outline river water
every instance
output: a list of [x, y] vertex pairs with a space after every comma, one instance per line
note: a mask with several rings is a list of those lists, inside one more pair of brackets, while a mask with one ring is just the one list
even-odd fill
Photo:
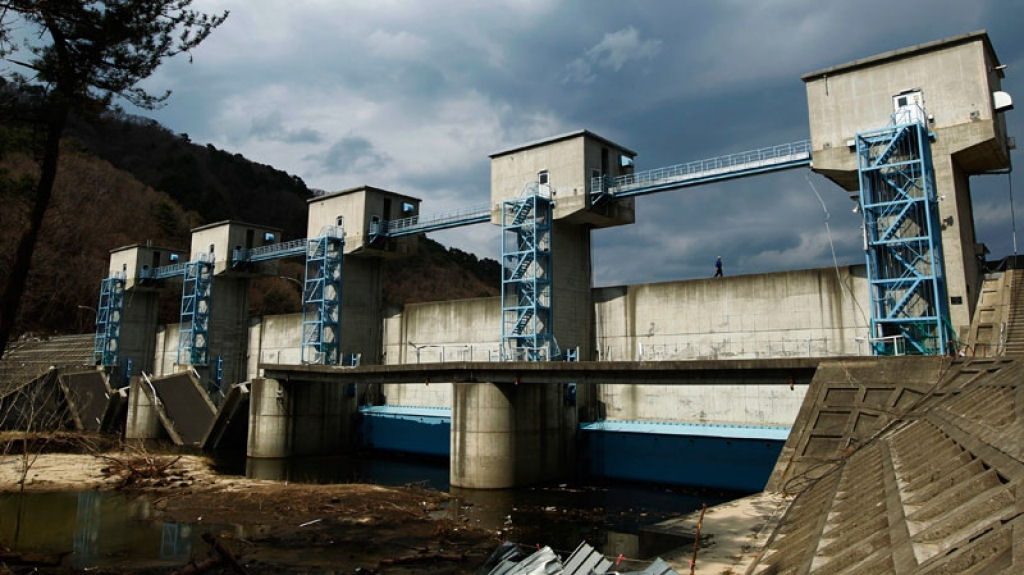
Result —
[[[448, 460], [374, 453], [342, 457], [323, 457], [276, 461], [222, 458], [216, 461], [219, 473], [309, 483], [369, 483], [385, 485], [417, 485], [450, 493], [454, 497], [443, 515], [500, 533], [503, 538], [529, 546], [548, 545], [558, 551], [569, 552], [584, 540], [608, 555], [644, 559], [665, 551], [665, 539], [645, 538], [644, 527], [700, 508], [703, 502], [710, 506], [736, 498], [740, 493], [590, 479], [505, 490], [464, 490], [448, 485]], [[14, 550], [48, 554], [72, 553], [70, 564], [77, 568], [110, 566], [128, 560], [160, 566], [181, 565], [203, 544], [199, 539], [200, 530], [190, 524], [157, 521], [150, 518], [151, 498], [115, 492], [85, 491], [0, 496], [0, 544]]]

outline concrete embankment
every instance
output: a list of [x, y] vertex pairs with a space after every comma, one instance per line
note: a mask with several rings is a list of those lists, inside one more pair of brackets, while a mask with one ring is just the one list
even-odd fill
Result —
[[[1024, 573], [1024, 521], [1019, 494], [1024, 483], [1024, 365], [1012, 360], [951, 361], [945, 358], [883, 358], [871, 363], [824, 362], [815, 376], [797, 422], [764, 494], [707, 510], [702, 531], [716, 546], [701, 551], [697, 561], [698, 573], [922, 573]], [[697, 520], [695, 514], [671, 525], [680, 533], [694, 533]], [[678, 556], [675, 563], [685, 565], [688, 557]]]

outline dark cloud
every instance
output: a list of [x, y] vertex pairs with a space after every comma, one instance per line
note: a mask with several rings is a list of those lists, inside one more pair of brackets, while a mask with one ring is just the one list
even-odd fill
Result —
[[321, 154], [311, 156], [310, 159], [318, 163], [322, 170], [327, 173], [336, 174], [366, 173], [381, 169], [390, 163], [390, 158], [385, 154], [375, 149], [374, 145], [367, 138], [356, 136], [347, 136], [337, 141]]
[[253, 118], [250, 133], [252, 137], [260, 139], [278, 141], [284, 143], [311, 143], [315, 144], [323, 142], [325, 135], [314, 129], [308, 127], [295, 129], [286, 128], [283, 124], [282, 116], [278, 111], [271, 114]]
[[[176, 61], [160, 68], [152, 90], [175, 89], [171, 103], [156, 115], [166, 126], [292, 172], [319, 188], [338, 189], [342, 177], [422, 197], [424, 213], [487, 200], [490, 151], [572, 129], [587, 128], [639, 152], [637, 169], [654, 168], [801, 139], [809, 134], [802, 73], [895, 49], [987, 27], [1000, 60], [1008, 66], [1003, 88], [1020, 101], [1024, 96], [1024, 3], [1017, 0], [944, 0], [753, 3], [744, 1], [636, 3], [600, 1], [581, 3], [518, 2], [499, 5], [455, 1], [452, 10], [441, 11], [428, 4], [309, 3], [286, 8], [264, 0], [252, 0], [234, 8], [227, 24], [195, 51], [193, 65]], [[728, 274], [832, 265], [832, 245], [840, 264], [861, 263], [859, 222], [845, 193], [822, 177], [800, 170], [638, 198], [636, 225], [593, 232], [597, 283], [626, 283], [707, 276], [714, 255], [724, 255]], [[1010, 183], [1002, 176], [972, 179], [978, 238], [1000, 256], [1013, 250]], [[499, 247], [481, 248], [489, 233], [452, 231], [443, 237], [468, 241], [461, 248], [493, 254]], [[1024, 142], [1021, 106], [1007, 114], [1008, 132]]]

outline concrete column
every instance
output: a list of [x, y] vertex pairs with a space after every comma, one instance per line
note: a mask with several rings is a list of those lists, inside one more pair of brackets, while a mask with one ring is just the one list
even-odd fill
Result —
[[273, 379], [257, 378], [252, 380], [250, 388], [250, 410], [247, 455], [252, 458], [282, 458], [292, 455], [292, 437], [291, 398], [282, 382]]
[[250, 458], [281, 458], [296, 455], [330, 455], [348, 450], [352, 443], [352, 423], [357, 407], [355, 394], [349, 391], [353, 388], [348, 384], [338, 384], [327, 382], [284, 382], [272, 379], [256, 378], [251, 382], [249, 433], [247, 453]]
[[136, 375], [141, 372], [154, 373], [154, 361], [156, 354], [156, 332], [158, 327], [159, 293], [141, 288], [133, 288], [125, 292], [122, 310], [118, 357], [119, 369], [123, 367], [127, 358], [133, 361], [133, 371]]
[[216, 364], [218, 355], [223, 358], [223, 374], [222, 389], [226, 390], [233, 384], [247, 381], [248, 323], [248, 302], [249, 278], [215, 276], [213, 281], [209, 335], [209, 366], [196, 368], [203, 380], [204, 386], [211, 384], [216, 374]]
[[130, 381], [125, 437], [127, 439], [155, 439], [162, 436], [162, 428], [156, 405], [151, 395], [151, 391], [142, 387], [147, 385], [137, 376], [133, 376]]
[[945, 148], [937, 143], [933, 148], [933, 164], [940, 219], [941, 237], [948, 296], [950, 300], [950, 319], [962, 339], [969, 332], [970, 319], [979, 294], [980, 272], [975, 251], [976, 239], [968, 174], [961, 168]]
[[343, 355], [342, 360], [346, 363], [350, 354], [361, 354], [361, 363], [366, 364], [380, 364], [383, 350], [382, 333], [383, 319], [381, 273], [382, 260], [377, 257], [367, 256], [345, 255], [342, 272], [342, 297], [340, 350]]
[[565, 400], [565, 386], [561, 384], [510, 384], [477, 383], [455, 385], [453, 393], [450, 482], [455, 487], [490, 489], [511, 488], [566, 476], [574, 467], [575, 458], [576, 404]]

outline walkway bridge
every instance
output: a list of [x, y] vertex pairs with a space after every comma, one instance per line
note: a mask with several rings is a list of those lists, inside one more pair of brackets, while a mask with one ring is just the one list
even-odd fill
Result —
[[612, 178], [596, 177], [591, 180], [591, 193], [594, 204], [617, 199], [673, 190], [770, 172], [811, 166], [811, 144], [809, 139], [739, 153], [731, 154], [624, 175]]
[[[596, 177], [592, 179], [591, 186], [592, 203], [596, 205], [617, 199], [673, 190], [764, 173], [811, 166], [811, 140], [799, 141], [659, 168], [611, 178]], [[385, 221], [370, 230], [371, 236], [391, 238], [452, 228], [491, 221], [492, 207], [488, 204], [464, 207], [436, 214], [414, 216], [396, 220]]]

